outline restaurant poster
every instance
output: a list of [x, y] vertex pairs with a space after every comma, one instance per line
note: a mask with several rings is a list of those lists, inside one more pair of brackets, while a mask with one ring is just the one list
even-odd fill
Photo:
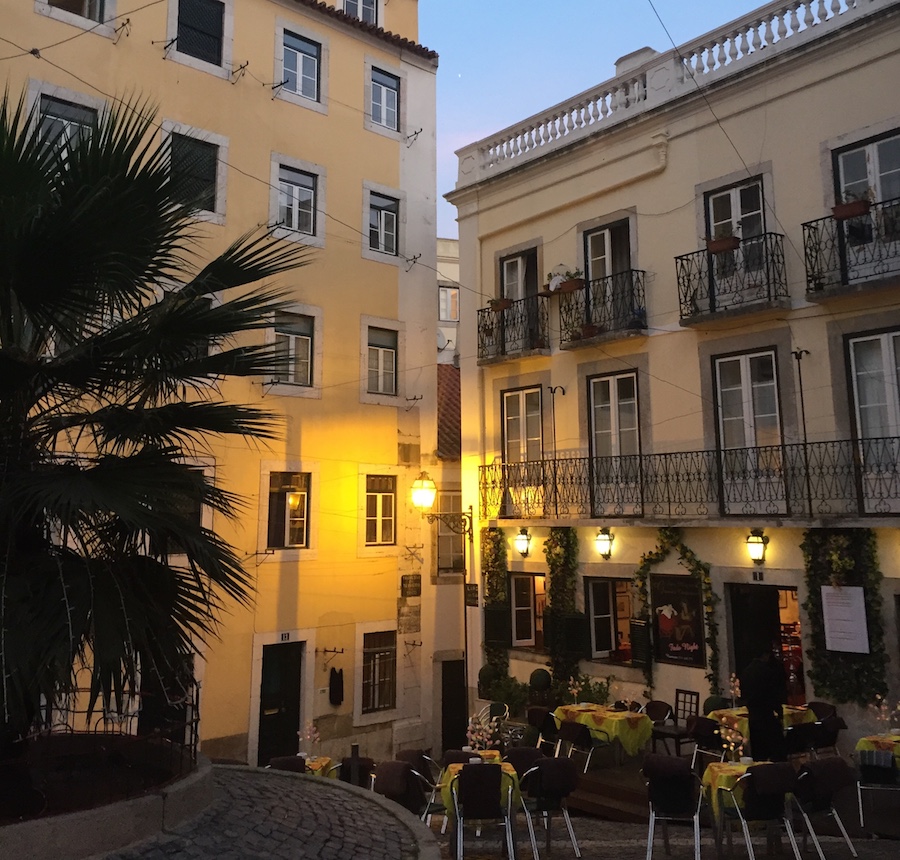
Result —
[[704, 633], [704, 618], [700, 580], [688, 575], [650, 575], [650, 597], [656, 635], [656, 659], [661, 662], [704, 668], [706, 664]]
[[862, 587], [848, 586], [842, 587], [822, 586], [821, 589], [826, 649], [830, 651], [865, 654], [870, 652], [865, 605], [864, 591]]

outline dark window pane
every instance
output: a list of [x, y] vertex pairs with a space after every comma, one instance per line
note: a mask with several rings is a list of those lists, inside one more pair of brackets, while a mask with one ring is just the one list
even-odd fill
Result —
[[222, 64], [222, 48], [224, 25], [224, 4], [218, 0], [180, 0], [178, 11], [177, 51], [217, 65]]
[[179, 202], [197, 209], [214, 212], [216, 201], [216, 182], [218, 147], [213, 144], [173, 132], [171, 143], [171, 164], [172, 180], [174, 184], [173, 194]]

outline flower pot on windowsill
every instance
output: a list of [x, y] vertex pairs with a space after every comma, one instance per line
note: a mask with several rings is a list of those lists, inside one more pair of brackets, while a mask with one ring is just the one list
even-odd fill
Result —
[[512, 300], [509, 298], [499, 298], [490, 300], [489, 304], [491, 309], [495, 312], [500, 312], [512, 307]]
[[871, 206], [871, 202], [866, 199], [861, 199], [857, 200], [851, 200], [836, 204], [832, 209], [834, 219], [840, 221], [863, 216], [869, 213]]
[[713, 239], [711, 238], [706, 239], [707, 251], [712, 254], [718, 254], [737, 250], [740, 245], [740, 238], [736, 236], [727, 236]]
[[584, 278], [572, 278], [563, 281], [560, 283], [559, 290], [561, 292], [567, 293], [576, 291], [584, 287]]
[[581, 338], [589, 338], [597, 336], [605, 331], [605, 327], [592, 323], [586, 323], [581, 326]]

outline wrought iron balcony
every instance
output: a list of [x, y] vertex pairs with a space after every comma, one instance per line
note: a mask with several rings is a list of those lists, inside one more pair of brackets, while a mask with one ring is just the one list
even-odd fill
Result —
[[561, 345], [567, 345], [608, 333], [642, 330], [646, 327], [646, 313], [644, 293], [644, 272], [639, 270], [629, 270], [610, 276], [585, 282], [583, 287], [560, 296], [560, 315]]
[[802, 519], [900, 516], [900, 437], [774, 446], [617, 457], [584, 457], [489, 465], [480, 467], [481, 514], [483, 518], [542, 519], [624, 518], [683, 519], [765, 516]]
[[867, 211], [854, 217], [842, 218], [831, 216], [802, 224], [807, 278], [807, 292], [810, 297], [823, 292], [900, 273], [900, 197], [872, 205]]
[[765, 233], [758, 236], [742, 240], [734, 248], [714, 253], [707, 249], [675, 257], [681, 320], [689, 320], [720, 312], [757, 308], [788, 297], [783, 248], [783, 236], [775, 233]]
[[549, 318], [547, 297], [535, 295], [517, 301], [495, 300], [492, 307], [478, 310], [478, 361], [488, 361], [541, 349], [549, 349]]

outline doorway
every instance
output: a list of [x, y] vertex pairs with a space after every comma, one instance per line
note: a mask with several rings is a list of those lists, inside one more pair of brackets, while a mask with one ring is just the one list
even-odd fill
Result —
[[441, 662], [441, 737], [442, 751], [449, 749], [459, 749], [467, 743], [466, 732], [468, 721], [467, 696], [465, 686], [465, 660], [447, 660]]
[[797, 588], [772, 585], [731, 583], [727, 585], [729, 596], [731, 636], [735, 671], [739, 675], [751, 660], [775, 644], [784, 670], [788, 696], [787, 704], [804, 704], [806, 699], [799, 606]]
[[304, 642], [288, 642], [263, 646], [259, 720], [257, 766], [266, 766], [272, 757], [293, 755], [298, 752], [299, 746], [301, 687], [301, 670]]

